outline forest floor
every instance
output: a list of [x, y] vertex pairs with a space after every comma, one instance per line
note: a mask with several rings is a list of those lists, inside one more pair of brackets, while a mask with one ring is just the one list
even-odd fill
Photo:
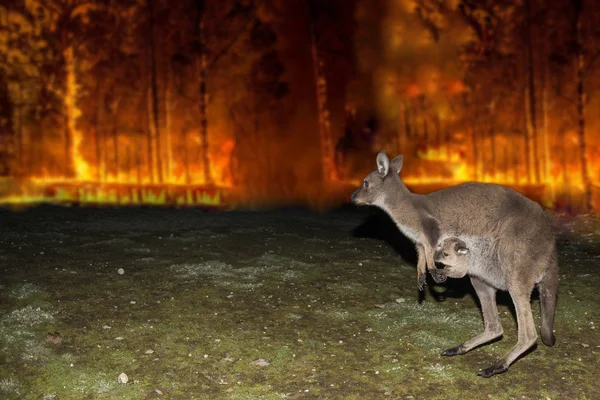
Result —
[[[300, 209], [270, 211], [209, 213], [191, 209], [155, 208], [88, 208], [43, 206], [19, 212], [0, 210], [0, 398], [21, 399], [437, 399], [600, 399], [600, 309], [599, 305], [600, 219], [593, 216], [561, 217], [559, 301], [555, 327], [557, 344], [550, 349], [539, 342], [536, 349], [514, 363], [508, 372], [488, 379], [476, 375], [516, 343], [516, 325], [509, 296], [499, 295], [504, 339], [456, 357], [442, 357], [440, 352], [465, 340], [483, 329], [479, 308], [468, 280], [450, 280], [439, 286], [430, 281], [421, 302], [416, 282], [414, 246], [398, 233], [388, 218], [377, 210], [348, 207], [322, 214]], [[532, 300], [535, 322], [539, 326], [539, 302], [534, 294]], [[120, 374], [127, 374], [127, 383], [119, 383]]]

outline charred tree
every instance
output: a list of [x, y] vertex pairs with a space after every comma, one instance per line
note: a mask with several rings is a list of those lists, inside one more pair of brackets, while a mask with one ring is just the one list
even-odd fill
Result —
[[150, 128], [151, 142], [152, 178], [153, 182], [162, 182], [162, 167], [159, 144], [160, 142], [160, 125], [157, 71], [157, 62], [155, 36], [155, 13], [153, 0], [147, 0], [147, 4], [149, 15], [150, 60], [150, 68], [151, 80], [150, 84], [151, 116], [151, 124]]
[[529, 178], [536, 183], [540, 181], [538, 158], [537, 133], [536, 102], [536, 90], [535, 79], [533, 33], [532, 8], [531, 0], [524, 0], [526, 16], [526, 40], [527, 62], [527, 83], [525, 92], [526, 100], [527, 126], [527, 136], [526, 140], [527, 162], [529, 173]]
[[73, 119], [75, 104], [75, 91], [70, 86], [70, 82], [74, 81], [74, 68], [73, 51], [72, 47], [66, 44], [66, 32], [62, 32], [61, 37], [62, 53], [65, 65], [64, 93], [63, 110], [64, 147], [65, 167], [65, 177], [74, 177], [75, 173], [75, 169], [73, 155], [73, 131], [74, 123]]
[[[171, 103], [172, 99], [171, 88], [171, 67], [169, 63], [170, 57], [163, 56], [164, 62], [164, 75], [163, 79], [164, 89], [164, 129], [165, 143], [164, 147], [165, 161], [165, 171], [163, 176], [167, 182], [172, 182], [172, 168], [173, 164], [172, 155], [172, 136], [171, 129], [172, 125], [171, 120]], [[167, 47], [164, 53], [169, 54]]]
[[316, 0], [309, 0], [308, 4], [309, 10], [309, 23], [310, 39], [312, 54], [314, 75], [316, 88], [316, 96], [318, 112], [319, 133], [321, 154], [323, 162], [323, 178], [325, 182], [339, 179], [338, 173], [334, 159], [334, 149], [331, 134], [331, 126], [330, 115], [328, 107], [327, 86], [327, 80], [324, 68], [324, 60], [319, 48], [319, 33], [317, 27], [318, 14]]
[[15, 136], [13, 120], [14, 114], [14, 105], [10, 97], [5, 74], [0, 71], [0, 176], [8, 176], [12, 175], [14, 168], [14, 148]]
[[584, 87], [584, 80], [585, 58], [583, 47], [582, 24], [583, 0], [574, 0], [572, 4], [575, 12], [574, 21], [574, 26], [576, 42], [575, 44], [576, 56], [576, 75], [577, 97], [577, 133], [579, 141], [579, 157], [582, 179], [584, 187], [584, 208], [588, 211], [592, 210], [592, 184], [588, 166], [588, 161], [586, 138], [585, 132], [586, 126], [585, 114], [586, 98]]

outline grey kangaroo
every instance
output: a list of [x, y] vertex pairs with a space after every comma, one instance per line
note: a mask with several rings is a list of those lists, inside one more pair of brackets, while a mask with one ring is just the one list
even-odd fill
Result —
[[490, 240], [497, 249], [497, 257], [493, 257], [484, 252], [475, 255], [484, 265], [477, 270], [485, 272], [472, 274], [471, 281], [482, 306], [485, 331], [469, 341], [443, 352], [447, 356], [463, 354], [475, 347], [502, 335], [495, 300], [496, 288], [508, 290], [516, 307], [518, 327], [518, 342], [506, 356], [491, 366], [478, 372], [480, 376], [489, 377], [506, 371], [514, 360], [535, 344], [537, 337], [530, 305], [530, 298], [533, 287], [537, 284], [540, 294], [543, 319], [542, 324], [542, 339], [546, 345], [552, 346], [555, 341], [552, 330], [555, 311], [558, 280], [558, 267], [554, 224], [540, 205], [510, 188], [501, 185], [471, 182], [458, 185], [423, 195], [411, 193], [399, 176], [404, 158], [400, 155], [390, 161], [383, 149], [376, 157], [377, 169], [366, 176], [361, 187], [352, 194], [351, 199], [356, 205], [369, 205], [379, 207], [389, 215], [401, 232], [416, 244], [418, 256], [417, 267], [418, 288], [422, 291], [428, 269], [436, 282], [443, 282], [455, 268], [437, 270], [435, 266], [434, 253], [439, 243], [448, 238], [465, 238], [470, 242], [463, 247], [477, 254], [481, 249], [474, 244], [477, 240]]
[[557, 292], [558, 272], [556, 249], [548, 243], [540, 249], [535, 246], [524, 247], [515, 236], [514, 227], [509, 227], [513, 232], [499, 232], [495, 237], [485, 238], [464, 237], [460, 239], [456, 237], [448, 238], [440, 242], [435, 251], [434, 260], [443, 268], [440, 272], [444, 277], [461, 278], [468, 274], [473, 285], [480, 299], [485, 327], [484, 332], [457, 346], [447, 350], [442, 354], [448, 356], [464, 354], [474, 348], [501, 336], [503, 332], [495, 300], [496, 290], [508, 290], [515, 305], [518, 324], [518, 342], [506, 356], [488, 369], [480, 371], [480, 375], [489, 376], [506, 371], [512, 362], [536, 342], [537, 336], [530, 305], [530, 297], [534, 287], [538, 286], [541, 308], [541, 332], [542, 342], [549, 347], [555, 344], [553, 328]]

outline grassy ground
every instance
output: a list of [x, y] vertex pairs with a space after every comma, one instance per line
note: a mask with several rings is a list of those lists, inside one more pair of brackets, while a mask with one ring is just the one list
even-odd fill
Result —
[[[206, 213], [196, 210], [154, 209], [88, 209], [43, 207], [21, 212], [0, 211], [0, 398], [37, 399], [380, 399], [600, 399], [600, 310], [598, 303], [600, 248], [600, 220], [594, 217], [562, 218], [560, 291], [556, 325], [557, 345], [551, 349], [542, 345], [515, 363], [507, 373], [487, 379], [476, 376], [476, 371], [489, 365], [516, 343], [516, 326], [509, 297], [500, 295], [500, 311], [505, 332], [502, 340], [457, 357], [445, 358], [439, 354], [483, 329], [479, 310], [467, 280], [451, 280], [437, 287], [431, 281], [421, 305], [417, 289], [413, 248], [378, 211], [350, 209], [323, 214], [301, 211]], [[536, 324], [539, 324], [539, 303], [534, 295], [532, 302]], [[128, 383], [118, 383], [119, 374], [126, 373]]]

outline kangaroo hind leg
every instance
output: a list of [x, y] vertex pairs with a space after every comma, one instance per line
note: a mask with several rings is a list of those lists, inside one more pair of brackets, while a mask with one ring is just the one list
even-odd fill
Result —
[[441, 355], [450, 356], [464, 354], [476, 347], [502, 336], [503, 330], [499, 316], [496, 301], [496, 289], [476, 277], [471, 277], [471, 282], [475, 290], [481, 304], [484, 323], [484, 332], [480, 333], [469, 340], [459, 345], [444, 351]]
[[537, 336], [530, 304], [531, 289], [518, 288], [514, 290], [508, 289], [515, 306], [517, 316], [518, 330], [518, 340], [516, 345], [501, 359], [491, 366], [478, 372], [478, 376], [489, 377], [507, 371], [510, 365], [521, 355], [537, 342]]
[[545, 345], [550, 347], [555, 345], [556, 340], [553, 331], [553, 326], [556, 308], [556, 304], [558, 288], [558, 267], [556, 257], [552, 257], [551, 261], [545, 274], [541, 281], [538, 285], [538, 289], [540, 298], [541, 316], [541, 335], [542, 341]]

